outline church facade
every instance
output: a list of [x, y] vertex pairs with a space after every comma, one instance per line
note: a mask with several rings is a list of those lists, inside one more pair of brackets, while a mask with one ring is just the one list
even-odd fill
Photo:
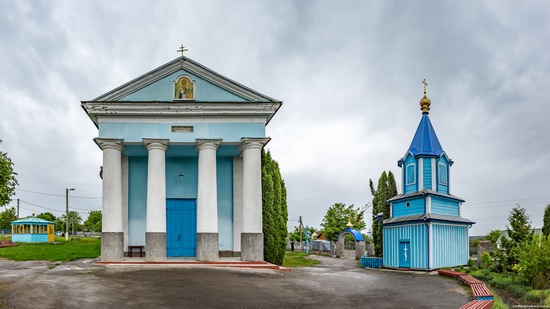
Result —
[[103, 153], [102, 238], [101, 261], [121, 261], [127, 253], [129, 246], [144, 246], [146, 261], [163, 261], [171, 257], [187, 257], [201, 261], [216, 261], [221, 256], [239, 256], [246, 261], [263, 261], [261, 151], [270, 138], [266, 136], [265, 128], [283, 102], [262, 94], [225, 77], [182, 55], [174, 60], [90, 101], [83, 101], [81, 105], [100, 132], [94, 140]]
[[383, 221], [383, 267], [426, 270], [463, 265], [467, 264], [469, 256], [469, 243], [468, 230], [474, 222], [461, 217], [461, 205], [465, 200], [451, 194], [450, 169], [454, 163], [443, 150], [429, 118], [429, 113], [431, 101], [426, 97], [426, 84], [424, 80], [424, 96], [420, 102], [422, 117], [412, 142], [404, 157], [397, 162], [402, 171], [402, 193], [388, 200], [390, 207], [390, 217]]

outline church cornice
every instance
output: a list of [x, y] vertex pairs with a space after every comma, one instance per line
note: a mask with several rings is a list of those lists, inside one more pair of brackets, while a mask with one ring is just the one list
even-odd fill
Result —
[[430, 195], [437, 196], [449, 199], [455, 200], [461, 202], [466, 202], [462, 198], [449, 194], [434, 191], [434, 190], [427, 189], [423, 189], [423, 190], [411, 193], [405, 194], [400, 194], [387, 200], [388, 203], [420, 196]]
[[145, 118], [154, 117], [180, 117], [184, 116], [193, 118], [200, 117], [208, 118], [227, 117], [237, 118], [246, 117], [260, 118], [265, 119], [266, 126], [282, 104], [282, 102], [141, 102], [97, 101], [84, 101], [80, 104], [90, 118], [98, 128], [99, 122], [99, 118], [106, 117], [141, 117]]

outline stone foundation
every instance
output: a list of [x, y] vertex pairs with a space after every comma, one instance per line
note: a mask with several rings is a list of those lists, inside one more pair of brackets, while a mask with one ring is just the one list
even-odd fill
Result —
[[218, 233], [197, 233], [196, 251], [196, 255], [197, 261], [218, 261], [219, 256]]
[[103, 232], [101, 235], [101, 262], [112, 262], [121, 261], [124, 255], [124, 246], [123, 239], [124, 235], [123, 232]]
[[167, 256], [166, 247], [166, 233], [156, 232], [146, 232], [146, 251], [145, 260], [149, 262], [159, 262], [166, 261], [166, 254]]
[[264, 261], [263, 242], [263, 233], [241, 233], [241, 261]]

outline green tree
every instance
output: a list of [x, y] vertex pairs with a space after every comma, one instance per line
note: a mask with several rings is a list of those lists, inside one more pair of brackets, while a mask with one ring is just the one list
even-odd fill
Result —
[[8, 208], [9, 207], [4, 207], [4, 211], [0, 213], [0, 229], [11, 229], [11, 222], [17, 219], [16, 215], [16, 211], [14, 207]]
[[[5, 152], [0, 151], [0, 206], [4, 206], [8, 204], [11, 200], [11, 196], [15, 195], [15, 187], [19, 184], [15, 176], [17, 175], [13, 168], [13, 163]], [[0, 145], [2, 142], [0, 139]]]
[[531, 227], [530, 221], [525, 209], [519, 206], [519, 203], [518, 206], [512, 209], [508, 218], [509, 224], [506, 228], [507, 234], [508, 237], [501, 237], [501, 249], [499, 252], [499, 257], [502, 268], [506, 271], [512, 271], [520, 259], [520, 254], [523, 248], [527, 243], [528, 241], [532, 240], [534, 233]]
[[496, 243], [499, 238], [502, 234], [502, 231], [498, 230], [491, 230], [484, 238], [484, 240], [491, 241], [492, 243]]
[[[300, 228], [298, 227], [294, 227], [294, 230], [290, 233], [290, 237], [289, 237], [291, 241], [300, 241]], [[311, 227], [309, 227], [309, 228], [307, 231], [308, 232], [310, 241], [312, 239], [312, 235], [316, 230], [315, 228]], [[306, 228], [304, 227], [301, 232], [301, 240], [304, 241], [305, 241], [306, 238]]]
[[[69, 211], [69, 232], [70, 234], [73, 230], [73, 226], [75, 232], [81, 230], [81, 223], [83, 219], [77, 211]], [[63, 233], [64, 232], [66, 231], [65, 227], [66, 221], [66, 215], [62, 214], [60, 218], [60, 229]], [[56, 227], [57, 229], [57, 225], [56, 223]]]
[[57, 218], [57, 217], [50, 212], [43, 212], [35, 217], [43, 219], [49, 221], [56, 223], [55, 222]]
[[84, 221], [84, 225], [88, 230], [96, 232], [101, 232], [102, 228], [102, 212], [99, 210], [91, 210], [89, 214], [87, 219]]
[[341, 231], [345, 229], [348, 222], [352, 223], [354, 229], [360, 231], [366, 227], [364, 220], [364, 215], [366, 207], [362, 209], [358, 208], [354, 208], [353, 204], [348, 206], [342, 203], [336, 203], [330, 207], [325, 215], [321, 224], [323, 228], [323, 233], [326, 240], [336, 241]]
[[262, 201], [263, 205], [262, 209], [264, 244], [264, 259], [272, 264], [282, 265], [286, 247], [287, 225], [288, 215], [286, 197], [286, 189], [285, 184], [280, 173], [280, 169], [278, 163], [272, 159], [270, 151], [266, 152], [262, 150]]
[[550, 287], [550, 237], [535, 235], [530, 241], [525, 244], [519, 255], [519, 262], [516, 268], [518, 273], [523, 281], [534, 288], [543, 290]]
[[545, 236], [550, 237], [550, 204], [548, 204], [545, 209], [543, 222], [542, 233]]
[[[384, 170], [378, 181], [377, 189], [375, 191], [373, 181], [369, 178], [369, 186], [373, 198], [372, 204], [373, 206], [373, 239], [376, 257], [382, 257], [383, 251], [382, 220], [390, 218], [390, 208], [387, 200], [397, 195], [397, 187], [394, 175], [390, 170], [387, 174]], [[374, 217], [380, 213], [383, 215], [378, 219]]]

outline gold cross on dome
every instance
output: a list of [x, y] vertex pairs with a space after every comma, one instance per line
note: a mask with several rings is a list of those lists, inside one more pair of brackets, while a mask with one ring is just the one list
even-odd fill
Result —
[[189, 50], [183, 46], [183, 43], [178, 50], [177, 51], [177, 52], [181, 52], [181, 56], [183, 57], [184, 52]]
[[426, 79], [425, 78], [422, 82], [424, 85], [424, 94], [426, 94], [426, 88], [428, 84], [427, 83]]

